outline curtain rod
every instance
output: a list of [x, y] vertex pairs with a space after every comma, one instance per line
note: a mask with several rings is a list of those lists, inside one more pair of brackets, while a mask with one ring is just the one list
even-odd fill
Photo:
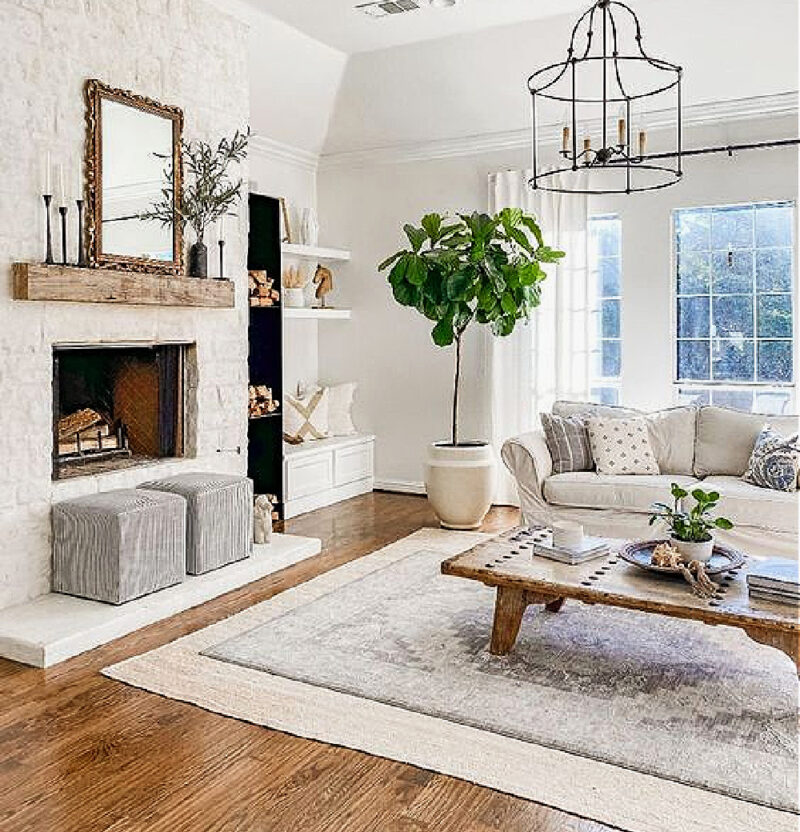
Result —
[[682, 157], [721, 153], [727, 153], [731, 156], [738, 151], [764, 149], [800, 145], [800, 138], [787, 139], [743, 144], [736, 144], [684, 150], [679, 153], [671, 152], [651, 154], [641, 157], [640, 161], [644, 161]]

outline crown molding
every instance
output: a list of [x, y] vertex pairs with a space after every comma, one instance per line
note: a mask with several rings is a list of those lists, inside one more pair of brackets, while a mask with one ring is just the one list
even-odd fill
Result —
[[[325, 169], [370, 166], [447, 159], [501, 151], [520, 150], [529, 147], [531, 142], [530, 128], [509, 131], [488, 133], [449, 139], [390, 146], [372, 149], [325, 154], [320, 157], [320, 167]], [[779, 94], [698, 104], [684, 108], [684, 127], [690, 127], [747, 121], [765, 118], [796, 117], [798, 113], [798, 91], [792, 91]], [[652, 131], [673, 127], [674, 123], [673, 110], [660, 110], [647, 113], [648, 129]], [[561, 124], [547, 124], [539, 129], [541, 144], [552, 144], [561, 140]]]
[[262, 136], [253, 136], [250, 141], [250, 154], [266, 159], [295, 167], [311, 173], [316, 173], [320, 159], [318, 154]]

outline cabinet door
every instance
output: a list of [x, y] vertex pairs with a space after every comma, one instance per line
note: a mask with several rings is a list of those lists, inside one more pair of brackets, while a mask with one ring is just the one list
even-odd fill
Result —
[[364, 444], [351, 446], [335, 450], [335, 484], [339, 486], [344, 485], [373, 476], [373, 444], [371, 442]]
[[310, 456], [287, 460], [287, 480], [286, 485], [287, 491], [286, 500], [294, 500], [324, 491], [333, 487], [333, 455], [331, 450]]

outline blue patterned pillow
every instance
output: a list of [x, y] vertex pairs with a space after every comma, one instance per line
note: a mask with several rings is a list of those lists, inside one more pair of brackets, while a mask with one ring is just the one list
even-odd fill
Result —
[[798, 476], [800, 469], [800, 447], [798, 447], [798, 435], [787, 437], [780, 435], [767, 424], [758, 436], [743, 479], [751, 484], [768, 489], [787, 492], [797, 490]]

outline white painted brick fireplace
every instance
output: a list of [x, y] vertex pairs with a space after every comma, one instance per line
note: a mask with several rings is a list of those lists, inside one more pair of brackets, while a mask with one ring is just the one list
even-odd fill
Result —
[[[44, 259], [44, 215], [41, 197], [43, 160], [48, 148], [55, 160], [76, 164], [82, 154], [84, 138], [83, 82], [90, 77], [184, 108], [186, 138], [200, 137], [215, 141], [248, 123], [249, 107], [244, 24], [197, 0], [0, 0], [0, 99], [4, 104], [0, 127], [4, 161], [0, 175], [0, 270], [6, 279], [0, 290], [0, 609], [50, 591], [50, 510], [52, 502], [92, 491], [130, 486], [181, 469], [202, 469], [242, 473], [246, 470], [247, 398], [246, 216], [242, 206], [238, 222], [229, 223], [226, 258], [228, 276], [236, 280], [236, 308], [232, 310], [28, 302], [11, 300], [11, 262]], [[57, 343], [156, 342], [162, 341], [196, 344], [196, 359], [188, 376], [188, 447], [196, 457], [52, 483], [52, 346]], [[75, 260], [76, 236], [74, 203], [70, 215], [70, 262]]]

